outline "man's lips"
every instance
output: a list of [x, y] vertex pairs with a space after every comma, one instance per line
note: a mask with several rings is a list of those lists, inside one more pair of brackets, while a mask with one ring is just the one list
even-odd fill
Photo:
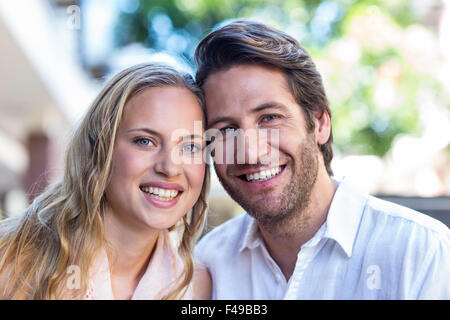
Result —
[[249, 191], [249, 196], [251, 196], [251, 192], [259, 190], [265, 190], [268, 188], [272, 188], [276, 186], [282, 178], [284, 176], [286, 165], [284, 165], [274, 172], [274, 174], [266, 175], [265, 176], [260, 174], [261, 171], [257, 172], [253, 171], [255, 173], [249, 175], [245, 174], [237, 177], [239, 182], [241, 183], [243, 187]]
[[279, 167], [282, 171], [286, 166], [286, 164], [282, 164], [282, 165], [273, 166], [255, 167], [244, 170], [241, 170], [229, 173], [229, 176], [235, 176], [241, 178], [245, 178], [245, 176], [249, 175], [253, 175], [257, 173], [259, 174], [264, 171], [268, 171], [277, 170]]

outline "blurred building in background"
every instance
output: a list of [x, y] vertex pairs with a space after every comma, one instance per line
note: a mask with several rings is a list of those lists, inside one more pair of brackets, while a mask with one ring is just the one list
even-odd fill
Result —
[[[13, 214], [24, 208], [34, 196], [60, 175], [65, 145], [75, 125], [107, 78], [119, 70], [137, 63], [154, 60], [167, 62], [191, 72], [195, 70], [192, 58], [197, 43], [211, 29], [230, 19], [243, 17], [259, 20], [281, 29], [295, 37], [310, 52], [322, 75], [333, 114], [333, 127], [335, 143], [335, 156], [332, 166], [336, 176], [349, 178], [364, 191], [384, 196], [423, 211], [432, 212], [431, 208], [450, 217], [450, 22], [450, 0], [398, 0], [394, 1], [342, 0], [329, 1], [309, 0], [288, 1], [184, 0], [0, 0], [0, 40], [2, 44], [0, 106], [0, 207], [4, 213]], [[216, 225], [239, 212], [241, 208], [229, 198], [213, 174], [209, 216], [211, 225]]]
[[4, 215], [16, 213], [22, 209], [60, 174], [65, 144], [76, 121], [87, 106], [95, 93], [97, 88], [80, 65], [76, 43], [76, 31], [70, 29], [66, 7], [62, 10], [50, 1], [2, 1], [0, 3], [0, 41], [2, 48], [0, 88], [0, 208]]

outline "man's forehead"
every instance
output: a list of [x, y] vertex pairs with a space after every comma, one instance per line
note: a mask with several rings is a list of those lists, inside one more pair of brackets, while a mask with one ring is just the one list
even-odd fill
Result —
[[241, 82], [245, 82], [251, 80], [260, 80], [261, 82], [265, 80], [275, 81], [284, 79], [284, 74], [280, 69], [273, 67], [265, 65], [259, 64], [250, 64], [246, 63], [244, 64], [234, 65], [227, 68], [221, 69], [215, 72], [208, 76], [205, 82], [204, 90], [212, 89], [216, 86], [220, 86], [228, 81], [233, 80], [232, 84], [236, 81]]
[[240, 117], [245, 113], [250, 112], [254, 109], [268, 104], [277, 105], [285, 105], [290, 104], [295, 101], [290, 91], [285, 77], [283, 73], [276, 69], [258, 65], [240, 65], [232, 68], [217, 72], [211, 75], [205, 83], [205, 92], [208, 120], [210, 124], [214, 118], [221, 117]]

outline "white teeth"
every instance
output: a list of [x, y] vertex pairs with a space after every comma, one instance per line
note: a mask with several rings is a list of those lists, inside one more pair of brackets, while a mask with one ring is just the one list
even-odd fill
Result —
[[147, 193], [160, 200], [167, 201], [171, 200], [177, 196], [179, 191], [177, 190], [171, 189], [167, 189], [152, 187], [144, 186], [140, 188], [143, 192]]
[[281, 172], [281, 167], [276, 167], [278, 168], [274, 168], [263, 170], [262, 170], [259, 172], [251, 174], [247, 174], [246, 177], [247, 181], [251, 182], [252, 181], [264, 181], [269, 179], [277, 175]]

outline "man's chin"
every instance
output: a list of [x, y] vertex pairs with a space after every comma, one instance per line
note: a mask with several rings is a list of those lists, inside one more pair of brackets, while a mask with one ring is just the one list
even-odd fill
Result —
[[[267, 208], [261, 208], [261, 210], [253, 210], [256, 208], [252, 208], [252, 210], [248, 210], [246, 212], [261, 224], [264, 225], [270, 225], [275, 224], [282, 220], [283, 220], [283, 215], [279, 215], [279, 211], [268, 211]], [[263, 210], [265, 211], [260, 211]]]
[[231, 197], [234, 200], [247, 212], [258, 221], [275, 221], [280, 219], [280, 213], [282, 213], [283, 209], [281, 205], [282, 201], [282, 192], [279, 191], [278, 188], [269, 190], [249, 191], [248, 189], [244, 189], [239, 183], [228, 183], [225, 181], [221, 180], [222, 185], [227, 192]]
[[241, 206], [253, 217], [257, 220], [262, 223], [266, 223], [275, 222], [283, 218], [283, 214], [280, 214], [282, 210], [279, 205], [273, 202], [268, 202], [266, 198], [265, 200], [254, 202], [248, 202], [242, 203], [241, 201]]

